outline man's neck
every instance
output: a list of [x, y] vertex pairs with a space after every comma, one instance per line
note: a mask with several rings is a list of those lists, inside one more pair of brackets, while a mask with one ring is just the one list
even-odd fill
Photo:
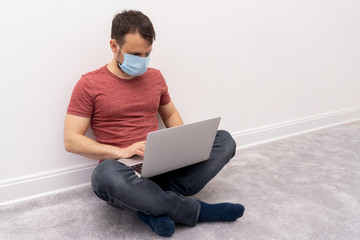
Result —
[[131, 79], [135, 77], [133, 77], [128, 75], [123, 72], [119, 67], [117, 63], [116, 58], [113, 58], [111, 62], [107, 65], [108, 70], [112, 73], [120, 78], [125, 79]]

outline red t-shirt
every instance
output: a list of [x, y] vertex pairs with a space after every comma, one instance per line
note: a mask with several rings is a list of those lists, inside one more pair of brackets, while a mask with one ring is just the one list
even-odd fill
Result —
[[91, 118], [91, 127], [98, 142], [124, 148], [136, 142], [145, 140], [148, 133], [158, 129], [158, 122], [157, 115], [159, 106], [168, 104], [171, 101], [165, 80], [159, 70], [148, 68], [145, 74], [131, 79], [122, 79], [111, 73], [106, 66], [83, 75], [74, 88], [67, 111], [68, 114], [84, 117]]

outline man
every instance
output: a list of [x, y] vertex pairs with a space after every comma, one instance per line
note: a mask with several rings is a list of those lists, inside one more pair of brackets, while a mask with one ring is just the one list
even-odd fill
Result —
[[[152, 23], [147, 16], [140, 12], [131, 10], [120, 13], [115, 16], [112, 23], [110, 47], [114, 54], [111, 62], [99, 69], [83, 75], [74, 88], [65, 120], [64, 141], [66, 150], [89, 158], [101, 160], [93, 173], [91, 182], [93, 190], [97, 196], [112, 205], [137, 211], [139, 218], [160, 236], [171, 236], [175, 230], [175, 222], [191, 226], [195, 226], [197, 222], [218, 221], [234, 221], [243, 215], [244, 207], [240, 204], [223, 203], [217, 204], [209, 204], [186, 197], [200, 191], [222, 168], [235, 154], [236, 145], [230, 134], [225, 131], [218, 131], [214, 143], [209, 159], [203, 162], [153, 177], [149, 179], [143, 179], [136, 176], [133, 169], [116, 160], [144, 154], [147, 133], [157, 130], [158, 125], [157, 114], [158, 112], [167, 128], [184, 124], [171, 99], [164, 79], [159, 71], [148, 67], [149, 59], [155, 35]], [[90, 124], [97, 141], [84, 136]]]

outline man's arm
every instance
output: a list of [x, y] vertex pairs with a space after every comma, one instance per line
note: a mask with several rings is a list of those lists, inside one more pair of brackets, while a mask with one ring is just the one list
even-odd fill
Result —
[[90, 124], [90, 118], [81, 117], [69, 114], [68, 113], [65, 120], [64, 135], [64, 143], [66, 151], [78, 154], [89, 158], [101, 160], [104, 159], [111, 159], [128, 158], [136, 154], [143, 156], [145, 148], [145, 141], [136, 143], [126, 148], [120, 148], [113, 146], [99, 143], [90, 138], [85, 136], [85, 134]]
[[176, 126], [183, 125], [183, 122], [179, 114], [172, 101], [171, 101], [167, 104], [159, 107], [159, 113], [166, 127], [168, 128]]

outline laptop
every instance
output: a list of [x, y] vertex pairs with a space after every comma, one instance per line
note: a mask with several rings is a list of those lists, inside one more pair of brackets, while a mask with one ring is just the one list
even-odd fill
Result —
[[126, 165], [133, 167], [136, 175], [142, 178], [148, 178], [180, 168], [194, 164], [209, 159], [210, 154], [221, 118], [217, 116], [217, 118], [210, 119], [198, 122], [160, 130], [148, 133], [146, 140], [145, 152], [143, 157], [136, 155], [127, 159], [117, 159]]

